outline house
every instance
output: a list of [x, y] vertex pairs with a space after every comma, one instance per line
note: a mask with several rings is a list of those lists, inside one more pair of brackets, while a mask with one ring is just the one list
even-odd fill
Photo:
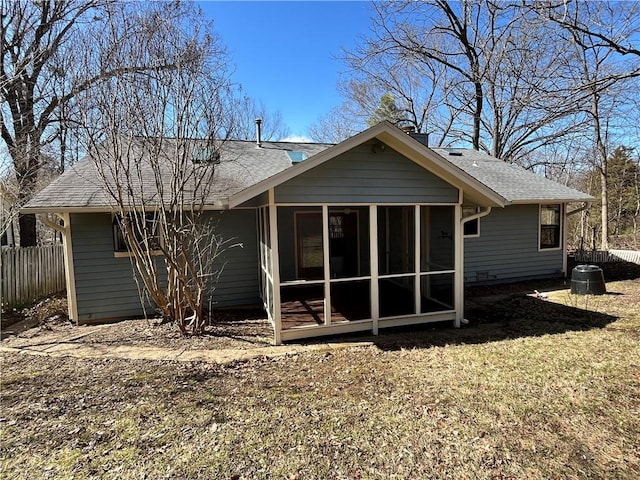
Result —
[[[476, 151], [427, 147], [421, 140], [384, 121], [336, 145], [297, 143], [228, 141], [216, 166], [217, 187], [206, 202], [207, 214], [217, 220], [218, 232], [243, 246], [225, 251], [226, 265], [212, 298], [216, 306], [223, 307], [262, 303], [274, 328], [274, 342], [357, 331], [377, 332], [380, 328], [451, 320], [456, 327], [463, 323], [464, 286], [566, 275], [566, 218], [589, 205], [590, 196]], [[96, 177], [93, 163], [85, 159], [44, 189], [24, 208], [24, 212], [57, 214], [63, 221], [65, 245], [70, 318], [82, 324], [140, 315], [141, 306], [129, 259], [115, 251], [112, 211]], [[585, 202], [571, 211], [567, 204]]]

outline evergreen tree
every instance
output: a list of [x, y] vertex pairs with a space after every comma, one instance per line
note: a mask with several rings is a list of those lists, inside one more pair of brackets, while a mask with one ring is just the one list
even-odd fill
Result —
[[395, 125], [400, 126], [403, 122], [403, 112], [397, 105], [394, 96], [388, 93], [382, 95], [380, 101], [380, 105], [376, 108], [374, 113], [367, 121], [367, 125], [371, 127], [385, 120]]
[[[640, 162], [638, 158], [634, 158], [632, 149], [620, 145], [607, 159], [607, 187], [609, 199], [608, 224], [608, 229], [615, 246], [623, 246], [630, 243], [637, 246], [638, 240], [638, 225], [640, 221]], [[599, 173], [598, 169], [594, 168], [587, 173], [581, 188], [600, 200], [601, 196]], [[601, 213], [600, 201], [597, 201], [590, 210], [588, 225], [589, 232], [593, 232], [594, 226], [598, 236], [602, 234], [599, 229], [599, 217]]]

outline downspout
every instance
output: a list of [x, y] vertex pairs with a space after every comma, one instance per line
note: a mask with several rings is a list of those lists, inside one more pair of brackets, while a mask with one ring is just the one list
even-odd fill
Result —
[[578, 208], [577, 209], [570, 212], [567, 212], [566, 215], [568, 217], [577, 213], [579, 213], [590, 208], [592, 206], [592, 202], [585, 202], [585, 203], [582, 207]]
[[486, 210], [483, 210], [475, 214], [468, 217], [465, 217], [461, 219], [461, 226], [464, 226], [464, 224], [472, 220], [479, 219], [486, 216], [492, 211], [492, 207], [486, 207]]
[[[460, 276], [461, 280], [458, 286], [463, 294], [463, 299], [461, 307], [463, 314], [464, 308], [464, 225], [468, 222], [473, 220], [482, 218], [490, 214], [493, 208], [489, 206], [477, 213], [473, 215], [467, 217], [461, 218], [460, 223], [460, 234], [462, 237], [461, 241], [460, 254], [461, 257], [460, 262]], [[464, 325], [470, 324], [468, 320], [461, 316], [460, 323]]]

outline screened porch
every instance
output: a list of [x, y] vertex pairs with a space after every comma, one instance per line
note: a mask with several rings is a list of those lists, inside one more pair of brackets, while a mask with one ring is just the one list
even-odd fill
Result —
[[360, 205], [272, 206], [259, 208], [259, 226], [261, 269], [261, 296], [276, 333], [276, 341], [368, 330], [377, 333], [378, 328], [434, 321], [450, 320], [455, 317], [456, 293], [456, 228], [459, 208], [455, 205]]

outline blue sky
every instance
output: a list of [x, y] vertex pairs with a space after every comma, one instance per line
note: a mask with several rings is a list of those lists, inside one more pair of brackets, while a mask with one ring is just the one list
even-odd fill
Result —
[[242, 85], [245, 93], [255, 99], [263, 102], [268, 111], [280, 111], [284, 122], [291, 130], [292, 137], [306, 137], [308, 127], [342, 101], [336, 88], [340, 72], [345, 70], [344, 64], [338, 59], [343, 48], [351, 49], [360, 37], [369, 31], [372, 5], [366, 1], [351, 2], [333, 1], [235, 1], [200, 1], [201, 5], [206, 16], [214, 21], [214, 28], [227, 48], [235, 66], [234, 81]]

